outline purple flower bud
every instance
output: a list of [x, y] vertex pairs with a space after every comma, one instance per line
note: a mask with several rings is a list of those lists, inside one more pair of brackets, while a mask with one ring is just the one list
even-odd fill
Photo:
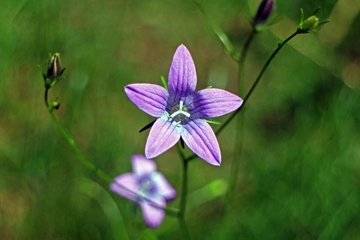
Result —
[[274, 0], [262, 0], [262, 1], [259, 6], [255, 18], [254, 16], [253, 25], [255, 27], [262, 24], [266, 22], [270, 15], [273, 10], [274, 6]]
[[47, 73], [46, 77], [52, 80], [59, 78], [62, 74], [64, 70], [62, 67], [60, 58], [60, 54], [58, 53], [56, 53], [51, 57], [47, 71]]

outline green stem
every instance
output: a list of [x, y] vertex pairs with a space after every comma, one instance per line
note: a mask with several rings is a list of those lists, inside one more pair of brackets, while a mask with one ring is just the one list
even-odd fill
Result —
[[183, 166], [182, 183], [181, 200], [180, 208], [180, 212], [184, 215], [186, 210], [186, 204], [187, 186], [187, 181], [188, 161], [183, 160]]
[[200, 2], [199, 0], [193, 0], [197, 7], [207, 20], [210, 26], [223, 44], [226, 50], [231, 57], [237, 62], [239, 62], [239, 57], [237, 52], [227, 36], [224, 32], [212, 19], [209, 15], [206, 10]]
[[49, 112], [50, 111], [51, 111], [49, 107], [48, 98], [49, 87], [48, 89], [47, 86], [45, 92], [44, 96], [45, 104]]
[[187, 225], [183, 215], [180, 215], [178, 219], [179, 223], [181, 229], [185, 239], [192, 239], [190, 233], [189, 233]]
[[96, 167], [96, 166], [86, 159], [86, 158], [81, 152], [77, 146], [75, 142], [68, 132], [63, 128], [53, 113], [53, 109], [48, 106], [50, 106], [48, 100], [48, 94], [49, 88], [46, 88], [45, 93], [45, 102], [52, 119], [59, 132], [61, 133], [70, 146], [75, 152], [82, 163], [90, 170], [94, 172], [99, 177], [103, 180], [109, 183], [112, 182], [112, 178], [104, 172]]
[[280, 44], [279, 44], [277, 48], [269, 58], [263, 67], [261, 71], [255, 81], [251, 87], [249, 91], [243, 100], [243, 102], [242, 107], [238, 108], [224, 123], [216, 132], [216, 135], [220, 134], [223, 130], [232, 120], [244, 107], [245, 103], [246, 103], [256, 87], [265, 71], [271, 62], [284, 45], [298, 34], [300, 33], [297, 31], [294, 33], [285, 40]]
[[[236, 134], [234, 150], [235, 150], [235, 155], [231, 163], [230, 169], [230, 173], [229, 182], [226, 195], [226, 199], [229, 204], [232, 201], [234, 193], [237, 180], [237, 176], [239, 165], [239, 160], [241, 156], [243, 149], [243, 142], [245, 127], [244, 122], [245, 115], [243, 111], [242, 114], [238, 116], [236, 123]], [[251, 43], [256, 33], [254, 27], [247, 39], [241, 52], [240, 60], [238, 66], [239, 71], [238, 76], [239, 77], [238, 82], [239, 87], [238, 91], [240, 97], [245, 94], [244, 90], [246, 85], [245, 78], [245, 62], [248, 51]]]
[[187, 161], [183, 152], [179, 142], [179, 144], [177, 144], [179, 154], [181, 158], [183, 164], [182, 181], [182, 186], [180, 198], [179, 220], [179, 224], [182, 231], [186, 239], [191, 239], [185, 220], [186, 204], [187, 189], [188, 179], [188, 161]]
[[[244, 74], [244, 65], [249, 48], [250, 44], [252, 41], [256, 33], [257, 33], [255, 29], [253, 29], [246, 41], [242, 50], [241, 53], [239, 62], [240, 66], [239, 81], [241, 82], [243, 78]], [[239, 92], [240, 94], [240, 89]]]
[[167, 215], [172, 216], [178, 218], [181, 216], [180, 213], [180, 211], [178, 209], [166, 207], [165, 208], [161, 208], [166, 212]]

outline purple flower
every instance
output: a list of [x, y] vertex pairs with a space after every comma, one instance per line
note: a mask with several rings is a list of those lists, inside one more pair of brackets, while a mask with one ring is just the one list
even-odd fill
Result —
[[270, 15], [273, 9], [274, 5], [274, 0], [262, 0], [262, 1], [259, 6], [255, 17], [253, 22], [253, 26], [255, 26], [255, 27], [262, 24], [266, 22]]
[[170, 148], [181, 138], [193, 152], [210, 164], [216, 165], [220, 165], [221, 161], [221, 154], [217, 139], [212, 129], [205, 119], [221, 116], [235, 110], [241, 106], [242, 102], [241, 98], [227, 91], [213, 88], [205, 89], [195, 92], [197, 80], [196, 72], [194, 63], [189, 51], [184, 45], [180, 45], [174, 55], [170, 69], [168, 79], [168, 91], [164, 88], [160, 86], [152, 84], [130, 84], [125, 87], [126, 94], [135, 105], [148, 114], [154, 117], [158, 118], [155, 122], [151, 129], [146, 143], [145, 154], [147, 158], [153, 158], [161, 154]]
[[147, 159], [142, 155], [133, 155], [131, 159], [133, 169], [133, 173], [126, 173], [116, 177], [110, 185], [110, 189], [114, 192], [139, 204], [145, 221], [148, 226], [154, 228], [160, 225], [165, 215], [163, 208], [166, 208], [166, 201], [175, 198], [176, 192], [161, 173], [156, 171], [156, 165], [154, 161]]

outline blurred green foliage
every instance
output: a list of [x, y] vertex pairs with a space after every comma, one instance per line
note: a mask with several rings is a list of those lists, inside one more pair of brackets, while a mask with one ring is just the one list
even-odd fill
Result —
[[[198, 90], [207, 86], [225, 88], [236, 93], [237, 67], [192, 1], [159, 0], [147, 1], [66, 1], [4, 0], [0, 9], [0, 84], [2, 91], [0, 98], [0, 239], [123, 239], [125, 226], [131, 239], [181, 239], [177, 220], [169, 215], [157, 230], [146, 229], [139, 211], [132, 203], [108, 191], [108, 186], [81, 165], [73, 152], [56, 130], [45, 107], [43, 79], [37, 65], [46, 66], [49, 53], [61, 52], [66, 78], [50, 91], [50, 100], [58, 97], [62, 107], [55, 113], [65, 128], [69, 130], [85, 155], [90, 161], [113, 177], [131, 170], [129, 158], [133, 153], [143, 153], [147, 132], [139, 134], [138, 130], [153, 120], [134, 106], [124, 94], [123, 87], [127, 84], [137, 82], [161, 83], [160, 76], [167, 76], [172, 56], [179, 44], [185, 44], [192, 54], [197, 68]], [[257, 35], [251, 46], [245, 68], [246, 87], [250, 86], [268, 57], [276, 47], [277, 37], [283, 39], [296, 30], [300, 17], [300, 6], [309, 15], [321, 4], [320, 20], [331, 20], [319, 32], [298, 36], [279, 53], [245, 107], [242, 120], [245, 121], [244, 150], [241, 159], [235, 198], [231, 205], [224, 209], [222, 191], [214, 191], [214, 186], [225, 188], [234, 154], [234, 124], [230, 124], [219, 137], [223, 160], [221, 167], [213, 167], [198, 159], [189, 164], [189, 207], [186, 219], [194, 239], [357, 239], [360, 235], [360, 165], [359, 138], [360, 88], [359, 1], [322, 1], [277, 1], [276, 16], [281, 18], [266, 31]], [[241, 47], [251, 30], [249, 20], [260, 1], [231, 1], [207, 0], [202, 3], [237, 48]], [[174, 148], [156, 159], [159, 168], [179, 192], [181, 182], [181, 164]], [[207, 200], [201, 204], [197, 192]], [[178, 208], [178, 199], [169, 205]], [[222, 123], [227, 117], [218, 118]]]

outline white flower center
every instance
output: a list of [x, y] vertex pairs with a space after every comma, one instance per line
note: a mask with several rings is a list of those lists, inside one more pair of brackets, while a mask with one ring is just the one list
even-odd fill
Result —
[[179, 104], [180, 105], [175, 105], [172, 110], [172, 112], [170, 116], [171, 119], [175, 120], [176, 125], [177, 124], [181, 123], [182, 120], [186, 118], [184, 117], [190, 117], [191, 115], [188, 111], [186, 107], [186, 106], [183, 105], [183, 101], [181, 100]]

